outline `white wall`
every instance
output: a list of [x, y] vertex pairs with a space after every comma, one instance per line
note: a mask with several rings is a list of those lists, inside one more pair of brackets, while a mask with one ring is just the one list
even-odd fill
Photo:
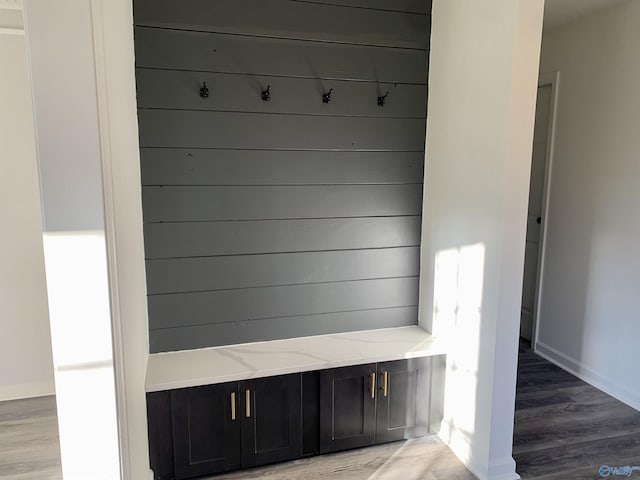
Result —
[[108, 140], [101, 128], [99, 86], [100, 76], [97, 46], [101, 44], [101, 32], [94, 24], [99, 3], [88, 0], [29, 0], [25, 6], [25, 19], [32, 81], [43, 218], [43, 241], [50, 319], [62, 466], [64, 480], [81, 480], [90, 479], [119, 480], [121, 476], [119, 417], [116, 402], [110, 278], [107, 237], [103, 171], [104, 145]]
[[108, 134], [105, 151], [108, 160], [104, 171], [107, 194], [106, 211], [111, 279], [116, 369], [118, 373], [117, 380], [123, 480], [136, 480], [150, 477], [146, 411], [145, 380], [149, 348], [146, 283], [143, 239], [140, 168], [135, 81], [132, 0], [101, 0], [99, 4], [103, 44], [101, 50], [104, 54], [102, 69], [98, 70], [101, 120], [104, 132]]
[[607, 11], [595, 13], [546, 32], [543, 39], [541, 73], [560, 71], [555, 147], [551, 176], [549, 209], [537, 348], [539, 352], [624, 401], [640, 410], [640, 378], [636, 370], [640, 340], [640, 223], [638, 215], [640, 208], [640, 96], [638, 81], [640, 77], [640, 2], [632, 1]]
[[422, 326], [449, 341], [445, 401], [445, 416], [441, 436], [479, 479], [518, 479], [511, 456], [518, 338], [530, 169], [543, 6], [543, 0], [490, 0], [479, 2], [464, 0], [435, 0], [433, 10], [426, 151], [420, 310]]
[[[137, 480], [152, 478], [148, 454], [145, 389], [146, 364], [149, 350], [142, 224], [141, 190], [135, 87], [132, 0], [29, 0], [26, 5], [27, 31], [31, 54], [45, 224], [45, 254], [48, 282], [55, 291], [50, 294], [54, 352], [57, 385], [62, 384], [68, 396], [57, 394], [65, 415], [59, 414], [64, 480], [95, 478]], [[58, 68], [63, 60], [65, 69]]]
[[[510, 454], [521, 279], [538, 51], [542, 17], [542, 0], [488, 0], [471, 6], [467, 0], [435, 0], [429, 119], [423, 261], [422, 324], [435, 330], [446, 330], [446, 317], [435, 318], [436, 255], [441, 251], [458, 250], [464, 269], [455, 290], [465, 310], [457, 319], [456, 330], [474, 346], [475, 358], [469, 357], [460, 345], [452, 351], [450, 367], [462, 366], [458, 378], [461, 391], [446, 398], [451, 445], [483, 479], [517, 479]], [[73, 233], [97, 229], [104, 232], [110, 281], [116, 379], [119, 384], [118, 409], [123, 478], [142, 479], [149, 473], [144, 406], [144, 374], [147, 352], [145, 291], [142, 242], [131, 18], [131, 0], [60, 1], [30, 0], [29, 11], [34, 13], [28, 29], [40, 48], [33, 61], [40, 100], [44, 115], [37, 120], [44, 130], [49, 162], [57, 162], [73, 178], [71, 190], [43, 202], [52, 211], [47, 231]], [[73, 215], [61, 215], [80, 191], [90, 196], [90, 202], [71, 210]], [[465, 431], [455, 422], [468, 420], [468, 411], [472, 411], [471, 431]], [[73, 97], [73, 111], [59, 107], [58, 101]], [[103, 216], [96, 209], [101, 200], [94, 193], [104, 187]], [[101, 185], [96, 187], [97, 162], [103, 167]], [[48, 184], [43, 191], [56, 187], [51, 169]], [[93, 182], [93, 189], [82, 189], [82, 180]], [[64, 57], [66, 69], [53, 68]], [[95, 251], [93, 259], [104, 265], [102, 256]], [[84, 412], [80, 408], [73, 417], [82, 421]], [[104, 283], [97, 290], [103, 301]], [[100, 319], [106, 309], [101, 303]], [[96, 450], [92, 440], [85, 441]]]
[[20, 5], [14, 1], [11, 10], [0, 1], [0, 64], [3, 68], [0, 77], [0, 178], [4, 180], [0, 193], [0, 218], [2, 222], [0, 242], [0, 400], [54, 394], [53, 366], [45, 281], [41, 227], [41, 217], [30, 84], [27, 65], [27, 56]]

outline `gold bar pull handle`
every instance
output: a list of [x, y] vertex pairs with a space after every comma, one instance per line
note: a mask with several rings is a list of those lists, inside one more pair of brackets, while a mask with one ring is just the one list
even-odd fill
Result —
[[245, 414], [247, 418], [251, 417], [251, 397], [250, 390], [246, 388], [245, 395], [245, 404], [246, 402]]
[[383, 396], [386, 397], [387, 397], [388, 391], [388, 373], [389, 372], [385, 371], [383, 373]]
[[376, 378], [376, 374], [375, 372], [370, 374], [370, 394], [372, 399], [376, 398], [375, 397], [375, 388]]
[[231, 392], [231, 397], [230, 395], [231, 401], [231, 420], [236, 420], [236, 392]]

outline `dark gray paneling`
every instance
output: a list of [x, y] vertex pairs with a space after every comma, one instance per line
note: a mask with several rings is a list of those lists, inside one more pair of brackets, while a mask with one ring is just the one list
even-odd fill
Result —
[[326, 4], [341, 5], [359, 8], [368, 8], [381, 10], [407, 12], [426, 15], [431, 13], [431, 8], [432, 0], [396, 0], [392, 1], [386, 0], [291, 0], [297, 2]]
[[[146, 69], [137, 68], [136, 72], [137, 82], [137, 99], [139, 108], [189, 109], [219, 111], [279, 113], [325, 115], [364, 115], [380, 117], [402, 117], [425, 118], [427, 101], [427, 86], [370, 82], [337, 81], [323, 82], [315, 79], [257, 76], [200, 72]], [[333, 88], [332, 101], [328, 104], [324, 104], [321, 97], [326, 88]], [[201, 98], [199, 92], [204, 81], [209, 90], [209, 98]], [[263, 101], [261, 94], [270, 85], [271, 101]], [[378, 105], [378, 97], [389, 91], [384, 107]]]
[[348, 218], [304, 220], [253, 221], [241, 222], [185, 223], [164, 223], [148, 224], [144, 225], [145, 254], [148, 259], [155, 258], [184, 257], [311, 251], [394, 247], [399, 246], [415, 246], [420, 244], [421, 216], [412, 217]]
[[140, 150], [142, 181], [143, 185], [274, 185], [329, 184], [368, 184], [421, 183], [423, 179], [424, 152], [343, 152], [291, 151], [224, 150], [144, 148]]
[[141, 25], [225, 33], [238, 33], [283, 38], [340, 42], [346, 43], [428, 49], [430, 18], [400, 12], [365, 9], [355, 9], [337, 5], [296, 2], [285, 0], [239, 0], [227, 1], [193, 0], [136, 0], [134, 9], [135, 25]]
[[424, 149], [425, 119], [396, 119], [365, 117], [304, 116], [298, 115], [237, 113], [198, 111], [154, 110], [138, 110], [140, 147], [220, 148], [235, 149], [336, 150], [393, 150], [416, 151]]
[[263, 319], [348, 311], [417, 305], [418, 297], [418, 277], [386, 279], [254, 288], [236, 290], [158, 295], [148, 297], [150, 329], [235, 322], [239, 322], [251, 319]]
[[[428, 51], [289, 40], [161, 29], [155, 28], [135, 27], [136, 66], [170, 69], [298, 77], [321, 79], [367, 80], [394, 83], [427, 83]], [[322, 87], [331, 88], [328, 83]]]
[[405, 247], [401, 248], [348, 251], [314, 252], [279, 254], [233, 256], [202, 258], [164, 259], [148, 260], [146, 264], [148, 294], [154, 294], [282, 285], [352, 280], [417, 276], [419, 272], [419, 247]]
[[299, 317], [273, 318], [266, 320], [246, 320], [241, 322], [163, 329], [150, 331], [150, 347], [151, 353], [174, 350], [191, 349], [247, 342], [264, 341], [360, 330], [398, 327], [418, 324], [417, 306], [313, 315]]
[[[152, 352], [299, 336], [416, 324], [428, 60], [431, 17], [429, 0], [334, 0], [330, 1], [248, 0], [136, 0], [134, 13], [145, 238]], [[202, 99], [198, 93], [203, 81], [207, 83], [210, 97]], [[261, 100], [261, 91], [271, 85], [271, 102]], [[389, 91], [385, 107], [377, 106], [377, 97]], [[332, 102], [323, 104], [322, 94], [332, 88]]]
[[222, 186], [217, 187], [203, 186], [149, 186], [143, 187], [144, 222], [165, 222], [309, 218], [415, 215], [420, 214], [422, 206], [422, 184], [412, 185], [324, 185], [302, 186], [248, 186], [244, 187]]

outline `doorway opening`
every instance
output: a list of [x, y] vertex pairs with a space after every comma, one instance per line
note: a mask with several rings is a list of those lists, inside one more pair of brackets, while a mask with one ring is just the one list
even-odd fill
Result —
[[527, 220], [527, 226], [521, 310], [520, 335], [525, 343], [534, 350], [536, 339], [536, 330], [539, 300], [542, 280], [545, 238], [545, 221], [547, 216], [549, 184], [550, 179], [555, 113], [558, 81], [559, 73], [540, 75], [536, 105], [536, 114], [534, 132]]
[[561, 366], [536, 353], [542, 289], [544, 278], [546, 228], [549, 209], [549, 193], [552, 168], [555, 123], [559, 73], [541, 76], [539, 80], [533, 145], [522, 298], [520, 339], [514, 422], [513, 453], [517, 472], [523, 480], [546, 480], [572, 478], [597, 478], [610, 475], [613, 470], [611, 466], [635, 464], [640, 449], [637, 438], [640, 412], [586, 382]]

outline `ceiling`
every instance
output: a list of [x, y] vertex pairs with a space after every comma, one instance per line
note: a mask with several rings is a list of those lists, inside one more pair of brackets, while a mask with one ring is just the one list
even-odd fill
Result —
[[578, 17], [600, 10], [606, 9], [628, 1], [639, 1], [637, 0], [546, 0], [545, 5], [544, 24], [544, 28], [547, 29], [560, 25]]

